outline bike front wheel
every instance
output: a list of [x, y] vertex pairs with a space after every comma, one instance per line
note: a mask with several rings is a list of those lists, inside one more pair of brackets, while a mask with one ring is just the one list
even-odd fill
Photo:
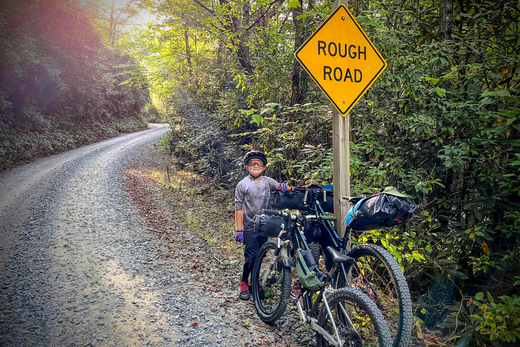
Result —
[[366, 295], [354, 288], [341, 288], [331, 293], [327, 294], [327, 302], [330, 309], [330, 315], [325, 304], [323, 304], [318, 317], [318, 325], [328, 333], [328, 338], [323, 334], [317, 334], [317, 346], [322, 347], [335, 346], [331, 339], [336, 342], [340, 342], [339, 345], [357, 347], [367, 346], [392, 347], [392, 342], [389, 330], [384, 318], [374, 302]]
[[[393, 341], [393, 347], [404, 347], [408, 346], [410, 341], [413, 322], [413, 316], [411, 300], [409, 289], [403, 273], [399, 265], [393, 256], [385, 249], [379, 246], [372, 244], [359, 244], [350, 251], [347, 255], [355, 259], [356, 263], [349, 268], [347, 274], [349, 286], [360, 290], [373, 300], [382, 313], [387, 324]], [[342, 272], [338, 279], [337, 288], [346, 287], [345, 278]]]
[[269, 241], [260, 248], [257, 254], [252, 274], [252, 290], [254, 303], [258, 315], [265, 323], [272, 323], [281, 317], [285, 310], [290, 297], [291, 285], [291, 271], [282, 262], [277, 259], [276, 251], [278, 250], [277, 243], [273, 241]]

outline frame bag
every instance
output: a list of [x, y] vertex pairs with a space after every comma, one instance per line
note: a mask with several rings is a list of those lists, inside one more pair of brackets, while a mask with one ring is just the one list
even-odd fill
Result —
[[311, 250], [302, 250], [300, 247], [296, 252], [296, 264], [298, 279], [301, 285], [306, 288], [312, 290], [317, 291], [325, 285], [323, 280], [325, 275], [319, 270]]

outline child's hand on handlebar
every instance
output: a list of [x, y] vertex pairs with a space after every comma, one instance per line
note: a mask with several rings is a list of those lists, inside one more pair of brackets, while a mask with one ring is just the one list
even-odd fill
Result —
[[288, 191], [286, 190], [290, 190], [290, 188], [287, 184], [283, 183], [279, 183], [277, 189], [282, 191], [283, 192]]

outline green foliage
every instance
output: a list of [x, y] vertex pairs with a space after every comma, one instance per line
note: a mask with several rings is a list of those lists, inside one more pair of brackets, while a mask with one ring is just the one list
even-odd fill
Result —
[[170, 120], [171, 127], [171, 131], [168, 138], [170, 152], [177, 158], [176, 163], [185, 166], [194, 171], [198, 172], [211, 179], [217, 184], [221, 183], [226, 184], [236, 184], [243, 176], [241, 154], [238, 149], [222, 140], [219, 135], [219, 131], [210, 118], [205, 114], [192, 114], [184, 119], [178, 118]]
[[491, 342], [498, 340], [504, 342], [514, 345], [517, 340], [520, 340], [520, 296], [515, 295], [511, 296], [504, 295], [497, 298], [502, 302], [497, 303], [489, 292], [487, 294], [487, 302], [483, 301], [484, 294], [481, 292], [476, 294], [474, 304], [481, 310], [482, 315], [475, 315], [474, 318], [480, 320], [480, 326], [476, 329], [483, 335], [488, 335]]
[[287, 106], [270, 102], [263, 110], [258, 111], [254, 109], [242, 111], [240, 117], [237, 121], [257, 125], [257, 130], [234, 135], [235, 138], [254, 138], [259, 140], [263, 146], [262, 150], [267, 154], [269, 161], [267, 174], [279, 181], [286, 181], [296, 185], [311, 182], [331, 182], [332, 171], [331, 132], [331, 116], [330, 109], [317, 104], [311, 104]]
[[520, 297], [517, 295], [510, 296], [506, 295], [499, 296], [497, 301], [488, 291], [486, 295], [482, 292], [478, 292], [474, 297], [466, 298], [462, 301], [449, 305], [450, 312], [446, 318], [439, 326], [443, 328], [447, 328], [453, 331], [462, 332], [462, 336], [461, 341], [466, 341], [465, 344], [471, 346], [475, 345], [486, 346], [516, 346], [520, 337]]

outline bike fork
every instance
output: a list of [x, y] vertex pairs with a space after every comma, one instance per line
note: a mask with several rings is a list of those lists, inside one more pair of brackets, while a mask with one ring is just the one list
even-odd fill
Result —
[[290, 266], [289, 262], [288, 251], [288, 241], [282, 241], [278, 238], [278, 250], [276, 254], [271, 258], [268, 268], [264, 272], [262, 278], [261, 286], [266, 288], [266, 281], [270, 276], [271, 272], [278, 261], [282, 261], [284, 264], [284, 266]]

